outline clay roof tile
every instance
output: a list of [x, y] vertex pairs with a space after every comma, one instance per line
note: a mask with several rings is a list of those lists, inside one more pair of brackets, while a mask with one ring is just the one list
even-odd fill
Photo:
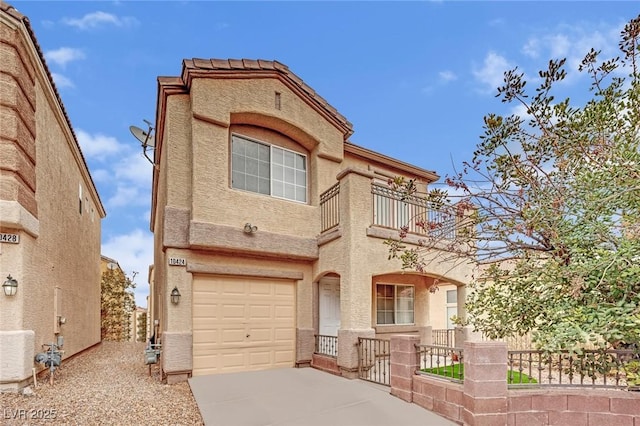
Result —
[[248, 69], [260, 69], [260, 66], [258, 62], [259, 61], [247, 59], [244, 59], [242, 60], [245, 68]]
[[231, 69], [242, 69], [246, 68], [244, 66], [243, 60], [235, 59], [229, 59], [228, 61]]
[[210, 59], [211, 63], [213, 67], [213, 69], [229, 69], [231, 68], [229, 62], [229, 60], [225, 59]]
[[195, 68], [204, 69], [213, 69], [216, 68], [212, 65], [212, 61], [209, 59], [205, 59], [193, 58], [193, 64]]

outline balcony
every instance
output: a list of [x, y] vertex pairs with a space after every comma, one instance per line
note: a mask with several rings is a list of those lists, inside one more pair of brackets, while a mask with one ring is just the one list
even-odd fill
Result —
[[[401, 231], [421, 237], [428, 237], [452, 241], [456, 239], [459, 226], [455, 210], [452, 206], [437, 206], [425, 198], [415, 195], [406, 195], [383, 184], [371, 183], [371, 208], [368, 214], [370, 218], [370, 226], [387, 229]], [[329, 232], [340, 225], [340, 184], [339, 182], [321, 194], [320, 199], [321, 221], [321, 233]]]

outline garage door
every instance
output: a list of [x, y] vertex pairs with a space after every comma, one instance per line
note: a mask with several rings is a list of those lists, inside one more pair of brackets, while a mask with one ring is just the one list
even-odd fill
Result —
[[258, 370], [280, 367], [293, 367], [295, 360], [295, 287], [293, 281], [230, 278], [220, 277], [196, 276], [194, 280], [193, 297], [193, 375], [199, 375]]

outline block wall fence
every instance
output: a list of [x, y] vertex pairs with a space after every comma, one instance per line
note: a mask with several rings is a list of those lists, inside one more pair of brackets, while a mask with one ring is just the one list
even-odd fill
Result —
[[582, 426], [640, 426], [640, 392], [631, 392], [626, 390], [581, 388], [546, 388], [509, 390], [507, 384], [507, 344], [502, 342], [481, 342], [469, 341], [464, 343], [464, 384], [459, 384], [415, 373], [420, 365], [415, 345], [420, 343], [419, 336], [401, 335], [391, 337], [391, 357], [390, 374], [391, 394], [404, 400], [421, 406], [460, 424], [472, 426], [496, 426], [500, 425], [517, 426], [543, 425]]

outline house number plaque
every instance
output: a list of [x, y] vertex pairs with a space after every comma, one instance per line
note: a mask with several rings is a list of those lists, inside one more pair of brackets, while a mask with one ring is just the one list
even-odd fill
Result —
[[182, 258], [178, 258], [170, 257], [169, 260], [169, 265], [172, 266], [186, 266], [186, 259]]
[[0, 242], [7, 243], [19, 244], [20, 240], [20, 236], [17, 234], [0, 233]]

